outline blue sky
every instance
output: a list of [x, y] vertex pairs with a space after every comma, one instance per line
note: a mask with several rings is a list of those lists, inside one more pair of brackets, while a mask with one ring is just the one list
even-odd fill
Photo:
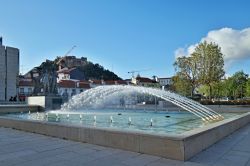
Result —
[[[210, 31], [219, 30], [226, 27], [237, 32], [250, 27], [250, 2], [246, 0], [165, 0], [62, 0], [0, 0], [1, 7], [0, 14], [0, 36], [3, 36], [3, 44], [19, 48], [21, 52], [20, 56], [21, 70], [24, 72], [39, 64], [46, 59], [53, 59], [57, 56], [62, 56], [74, 45], [78, 46], [70, 54], [79, 57], [84, 56], [93, 62], [98, 63], [113, 71], [123, 78], [130, 78], [128, 71], [150, 69], [139, 74], [150, 77], [154, 75], [161, 77], [173, 76], [174, 72], [173, 64], [175, 59], [175, 51], [180, 48], [187, 49], [189, 46], [200, 42], [202, 38], [206, 37]], [[236, 54], [230, 61], [230, 65], [226, 69], [228, 74], [231, 74], [238, 70], [243, 70], [250, 73], [250, 52], [245, 48], [244, 56], [238, 59]], [[246, 40], [246, 46], [250, 40]]]

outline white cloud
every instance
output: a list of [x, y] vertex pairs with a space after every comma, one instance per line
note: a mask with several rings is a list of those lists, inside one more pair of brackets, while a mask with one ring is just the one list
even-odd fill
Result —
[[[221, 48], [221, 50], [224, 55], [225, 64], [226, 68], [233, 64], [234, 62], [243, 60], [250, 59], [250, 28], [246, 28], [241, 30], [237, 30], [230, 28], [224, 28], [217, 30], [209, 31], [206, 37], [202, 38], [200, 42], [202, 42], [206, 40], [208, 42], [214, 42], [218, 44]], [[178, 48], [175, 52], [175, 56], [176, 58], [182, 56], [188, 56], [193, 52], [195, 47], [198, 43], [182, 48]]]
[[182, 57], [183, 56], [187, 56], [189, 54], [185, 48], [179, 48], [175, 50], [175, 58]]

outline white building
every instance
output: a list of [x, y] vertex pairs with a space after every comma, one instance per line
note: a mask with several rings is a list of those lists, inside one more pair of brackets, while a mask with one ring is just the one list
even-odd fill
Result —
[[31, 96], [33, 93], [34, 87], [31, 79], [22, 79], [20, 80], [19, 81], [18, 94], [19, 94], [18, 96], [20, 101], [25, 101], [25, 99], [27, 96]]
[[73, 96], [77, 94], [79, 94], [84, 91], [88, 89], [90, 89], [90, 85], [89, 82], [85, 82], [77, 80], [60, 80], [58, 83], [58, 91], [59, 95], [61, 95], [62, 96], [64, 101], [66, 101], [72, 97]]
[[150, 87], [155, 86], [157, 82], [156, 81], [146, 77], [142, 77], [138, 76], [136, 77], [132, 77], [131, 82], [131, 83], [135, 85], [142, 86]]
[[163, 89], [167, 89], [173, 84], [172, 77], [168, 77], [164, 78], [157, 78], [158, 81], [162, 88]]
[[6, 47], [2, 45], [2, 38], [0, 37], [0, 82], [0, 100], [4, 101], [8, 100], [12, 97], [17, 96], [17, 81], [19, 73], [19, 49], [11, 47]]

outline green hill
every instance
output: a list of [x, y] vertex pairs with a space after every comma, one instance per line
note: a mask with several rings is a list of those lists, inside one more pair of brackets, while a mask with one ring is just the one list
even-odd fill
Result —
[[97, 63], [96, 64], [90, 61], [87, 61], [87, 58], [83, 57], [79, 58], [77, 58], [74, 56], [68, 56], [66, 57], [57, 57], [54, 61], [55, 64], [70, 68], [75, 67], [79, 69], [84, 75], [86, 80], [93, 79], [102, 80], [100, 79], [107, 80], [121, 80], [121, 78], [116, 75], [116, 74], [109, 70], [104, 68], [104, 67]]

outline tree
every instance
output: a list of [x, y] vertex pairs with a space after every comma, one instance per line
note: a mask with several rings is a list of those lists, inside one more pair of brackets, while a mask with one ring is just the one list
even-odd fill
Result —
[[196, 72], [198, 76], [198, 81], [200, 84], [207, 85], [209, 88], [209, 98], [211, 99], [212, 94], [212, 90], [213, 84], [218, 83], [224, 75], [225, 73], [224, 68], [223, 70], [224, 66], [223, 54], [221, 53], [221, 49], [217, 44], [213, 43], [208, 43], [205, 41], [196, 46], [195, 51], [191, 54], [192, 60], [193, 58], [197, 62], [196, 67], [197, 71]]
[[246, 84], [246, 96], [250, 97], [250, 78], [248, 78], [248, 80]]
[[[185, 89], [188, 88], [184, 86], [190, 85], [188, 86], [191, 86], [187, 89], [190, 89], [190, 96], [193, 97], [194, 91], [195, 89], [198, 85], [198, 78], [197, 61], [198, 63], [196, 56], [193, 56], [189, 57], [181, 57], [177, 58], [176, 62], [174, 63], [175, 69], [177, 72], [177, 76], [175, 81], [177, 90], [178, 91], [185, 94], [186, 93]], [[184, 87], [182, 87], [183, 84]]]
[[[217, 98], [219, 98], [223, 96], [229, 96], [227, 95], [227, 91], [226, 87], [228, 87], [224, 85], [226, 85], [226, 81], [224, 80], [213, 84], [212, 87], [213, 90], [211, 96], [213, 96]], [[203, 86], [200, 86], [198, 90], [200, 94], [202, 94], [207, 97], [210, 95], [210, 87], [206, 85], [201, 85]]]
[[212, 93], [212, 89], [221, 79], [224, 75], [225, 74], [224, 69], [223, 70], [224, 64], [223, 55], [220, 48], [217, 44], [213, 43], [207, 43], [205, 40], [202, 44], [201, 42], [198, 46], [197, 45], [194, 52], [188, 57], [179, 57], [174, 64], [177, 74], [175, 75], [179, 76], [179, 79], [183, 79], [184, 81], [188, 81], [191, 87], [191, 96], [193, 96], [194, 91], [197, 87], [201, 85], [205, 85], [209, 87], [209, 97], [211, 100]]
[[105, 70], [103, 66], [102, 66], [97, 63], [98, 64], [91, 63], [93, 62], [89, 62], [83, 66], [78, 67], [84, 74], [87, 80], [90, 79], [97, 79], [101, 80], [99, 79], [108, 80], [121, 80], [121, 78], [119, 77], [114, 73], [106, 69]]
[[236, 72], [230, 79], [231, 81], [229, 87], [230, 87], [232, 92], [233, 92], [233, 97], [236, 98], [238, 97], [243, 98], [244, 95], [245, 97], [246, 91], [246, 87], [248, 79], [248, 74], [247, 74], [242, 71], [238, 71], [240, 72]]
[[185, 78], [181, 78], [181, 76], [179, 75], [177, 75], [172, 78], [173, 82], [173, 84], [172, 84], [170, 89], [184, 96], [189, 96], [191, 91], [191, 88], [190, 81], [186, 80]]

